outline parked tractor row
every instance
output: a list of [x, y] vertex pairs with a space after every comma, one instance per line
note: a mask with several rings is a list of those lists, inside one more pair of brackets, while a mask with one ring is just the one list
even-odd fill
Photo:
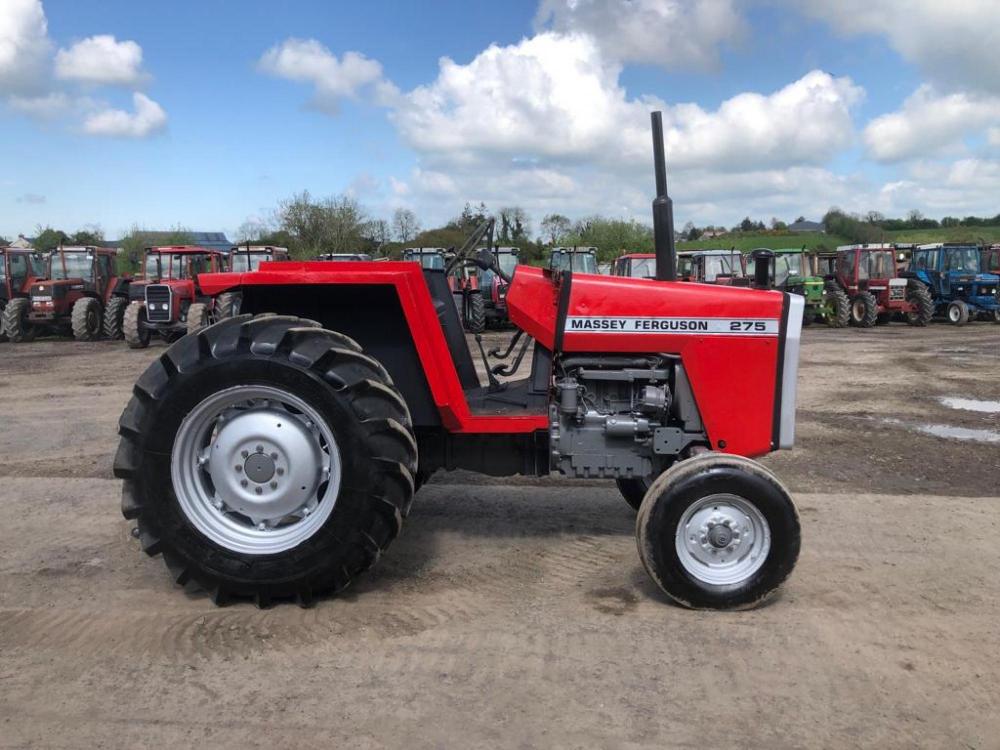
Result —
[[[839, 246], [835, 251], [809, 251], [799, 248], [770, 250], [762, 248], [745, 254], [735, 250], [704, 250], [678, 253], [678, 279], [727, 286], [765, 286], [805, 297], [804, 324], [820, 321], [832, 327], [870, 327], [899, 319], [915, 326], [925, 326], [938, 316], [958, 326], [979, 318], [1000, 322], [1000, 246], [984, 247], [958, 243], [937, 243], [904, 248], [889, 244]], [[650, 254], [627, 254], [617, 259], [611, 268], [614, 275], [651, 278], [655, 275], [655, 257]], [[766, 280], [754, 281], [756, 262], [766, 262], [769, 266]]]

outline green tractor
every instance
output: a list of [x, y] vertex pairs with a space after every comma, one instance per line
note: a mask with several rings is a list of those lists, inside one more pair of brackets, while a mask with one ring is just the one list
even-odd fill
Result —
[[[800, 295], [805, 298], [803, 325], [809, 325], [817, 319], [834, 328], [846, 327], [850, 321], [850, 300], [840, 287], [825, 280], [817, 265], [817, 258], [803, 248], [774, 249], [770, 277], [772, 287], [779, 290]], [[751, 252], [747, 257], [747, 275], [752, 278], [754, 262]]]

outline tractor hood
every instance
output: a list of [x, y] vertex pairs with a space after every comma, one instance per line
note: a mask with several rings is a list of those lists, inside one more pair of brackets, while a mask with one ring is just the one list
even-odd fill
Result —
[[760, 455], [780, 447], [791, 448], [794, 438], [794, 419], [799, 343], [804, 304], [802, 296], [780, 292], [695, 283], [672, 282], [582, 274], [556, 274], [529, 266], [518, 266], [507, 296], [510, 320], [556, 354], [585, 353], [673, 354], [681, 358], [714, 445], [747, 455]]

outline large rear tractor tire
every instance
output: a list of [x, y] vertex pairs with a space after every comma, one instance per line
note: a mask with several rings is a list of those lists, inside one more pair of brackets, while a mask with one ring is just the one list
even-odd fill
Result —
[[237, 293], [222, 293], [215, 298], [214, 305], [214, 316], [216, 320], [222, 320], [234, 317], [239, 314], [241, 303], [241, 295]]
[[3, 311], [2, 328], [5, 335], [13, 343], [31, 342], [37, 334], [37, 328], [28, 321], [28, 315], [30, 308], [30, 300], [26, 298], [14, 298], [8, 302]]
[[950, 303], [947, 308], [947, 316], [950, 323], [957, 326], [962, 326], [968, 323], [970, 315], [968, 306], [963, 300], [957, 300]]
[[123, 319], [123, 335], [128, 347], [132, 349], [143, 349], [148, 347], [151, 339], [151, 332], [146, 325], [147, 317], [145, 302], [136, 300], [130, 303], [126, 309]]
[[482, 333], [486, 328], [486, 323], [485, 302], [482, 294], [478, 291], [472, 291], [466, 295], [464, 307], [464, 326], [466, 331], [473, 333]]
[[771, 472], [752, 460], [737, 456], [706, 453], [677, 463], [653, 481], [637, 515], [636, 533], [640, 558], [649, 575], [670, 598], [685, 607], [711, 609], [748, 609], [756, 606], [772, 595], [791, 573], [799, 555], [801, 534], [798, 516], [787, 490]]
[[104, 311], [103, 326], [103, 333], [104, 337], [110, 340], [121, 340], [124, 336], [123, 328], [125, 311], [128, 306], [128, 300], [123, 297], [112, 297], [109, 301]]
[[851, 305], [848, 297], [844, 290], [834, 283], [827, 283], [825, 290], [824, 318], [827, 325], [834, 328], [841, 328], [849, 325], [851, 318]]
[[212, 322], [211, 314], [208, 305], [203, 303], [192, 303], [188, 309], [186, 319], [186, 330], [188, 334], [196, 333], [201, 330], [208, 327]]
[[870, 328], [875, 326], [878, 319], [877, 302], [874, 296], [868, 292], [861, 292], [851, 300], [851, 323], [857, 327], [866, 328]]
[[418, 454], [408, 407], [385, 369], [346, 336], [322, 329], [316, 322], [291, 317], [246, 315], [223, 321], [178, 341], [147, 369], [135, 385], [133, 397], [120, 418], [121, 441], [115, 461], [115, 474], [124, 480], [122, 510], [126, 519], [137, 519], [141, 547], [150, 555], [161, 554], [176, 583], [193, 582], [208, 591], [216, 605], [244, 597], [265, 607], [275, 600], [292, 599], [307, 606], [317, 594], [342, 591], [357, 575], [371, 567], [400, 531], [403, 516], [413, 496]]
[[915, 279], [909, 279], [907, 286], [907, 300], [916, 307], [916, 311], [905, 314], [907, 321], [911, 326], [924, 327], [930, 324], [934, 314], [934, 304], [932, 296], [927, 286]]

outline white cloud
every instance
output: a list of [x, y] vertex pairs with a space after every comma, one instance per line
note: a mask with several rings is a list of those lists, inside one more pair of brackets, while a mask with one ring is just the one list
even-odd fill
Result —
[[47, 33], [47, 22], [41, 0], [4, 0], [0, 9], [0, 93], [20, 94], [37, 92], [44, 82], [51, 46]]
[[915, 207], [931, 216], [956, 215], [961, 217], [969, 215], [992, 216], [997, 214], [996, 196], [1000, 191], [1000, 161], [987, 159], [967, 158], [950, 163], [930, 162], [917, 162], [910, 167], [907, 174], [901, 179], [888, 182], [880, 191], [881, 204], [890, 212], [897, 215]]
[[878, 161], [891, 162], [914, 158], [924, 158], [955, 146], [967, 135], [984, 131], [989, 125], [1000, 124], [1000, 98], [964, 93], [940, 94], [931, 85], [923, 85], [905, 101], [901, 110], [878, 117], [870, 122], [864, 132], [864, 140], [869, 154]]
[[63, 92], [53, 92], [37, 96], [13, 96], [7, 101], [13, 110], [37, 119], [46, 120], [54, 119], [69, 113], [73, 110], [75, 99]]
[[143, 51], [140, 45], [133, 41], [118, 41], [113, 35], [96, 35], [75, 43], [68, 49], [60, 49], [55, 58], [55, 73], [57, 78], [95, 84], [136, 86], [147, 77], [142, 70]]
[[130, 112], [118, 109], [106, 109], [90, 115], [84, 120], [83, 131], [89, 135], [128, 138], [145, 138], [162, 130], [167, 124], [167, 115], [161, 106], [142, 93], [133, 93], [135, 112]]
[[844, 34], [875, 34], [885, 36], [893, 48], [904, 58], [920, 67], [931, 80], [944, 86], [974, 89], [1000, 93], [1000, 17], [996, 0], [836, 0], [784, 0], [789, 4], [814, 17], [825, 21]]
[[710, 167], [730, 171], [767, 166], [825, 162], [854, 138], [850, 109], [864, 93], [848, 79], [814, 71], [772, 94], [744, 93], [729, 99], [713, 112], [691, 103], [669, 106], [653, 98], [629, 99], [619, 80], [621, 67], [607, 61], [591, 36], [545, 33], [511, 46], [492, 45], [465, 66], [442, 57], [437, 80], [400, 96], [391, 116], [405, 139], [420, 153], [456, 160], [485, 156], [545, 158], [562, 161], [649, 164], [649, 110], [663, 108], [669, 160], [674, 167]]
[[273, 76], [299, 82], [311, 83], [314, 88], [313, 105], [330, 113], [337, 113], [341, 99], [356, 97], [365, 87], [372, 87], [376, 98], [381, 101], [392, 96], [396, 90], [382, 78], [382, 67], [380, 63], [357, 52], [346, 52], [340, 59], [318, 41], [290, 38], [266, 51], [259, 61], [258, 66], [261, 71]]
[[736, 9], [733, 0], [541, 0], [536, 17], [536, 27], [566, 33], [585, 33], [595, 38], [607, 58], [623, 62], [650, 63], [669, 68], [696, 69], [713, 69], [719, 66], [718, 49], [721, 44], [742, 38], [746, 31], [746, 24]]

